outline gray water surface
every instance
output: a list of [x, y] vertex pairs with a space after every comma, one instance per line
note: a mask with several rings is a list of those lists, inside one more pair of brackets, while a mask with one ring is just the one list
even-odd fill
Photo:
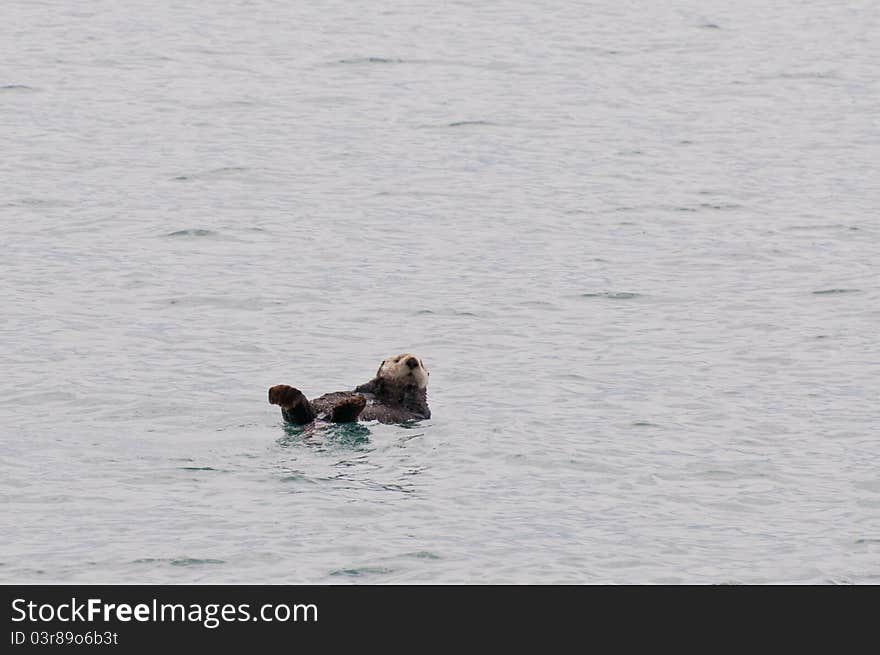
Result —
[[[350, 3], [64, 2], [3, 2], [0, 25], [0, 582], [514, 582], [637, 583], [880, 582], [880, 456], [878, 402], [880, 299], [880, 12], [875, 1], [671, 2]], [[288, 382], [315, 396], [369, 380], [384, 357], [404, 351], [420, 354], [430, 371], [431, 420], [407, 426], [359, 425], [314, 432], [288, 429], [266, 401], [267, 386]]]

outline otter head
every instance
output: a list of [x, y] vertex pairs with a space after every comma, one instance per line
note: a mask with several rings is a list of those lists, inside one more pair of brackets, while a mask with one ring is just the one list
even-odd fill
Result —
[[410, 353], [404, 353], [384, 360], [377, 371], [376, 378], [394, 386], [414, 386], [420, 390], [424, 390], [427, 385], [429, 373], [420, 358]]

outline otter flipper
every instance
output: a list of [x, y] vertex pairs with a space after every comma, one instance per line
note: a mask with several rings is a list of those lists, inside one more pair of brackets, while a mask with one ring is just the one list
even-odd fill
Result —
[[303, 425], [310, 423], [315, 419], [315, 415], [309, 402], [301, 391], [293, 387], [286, 385], [277, 385], [272, 387], [268, 391], [268, 399], [270, 404], [280, 405], [282, 411], [282, 415], [285, 421], [296, 424]]
[[354, 394], [343, 399], [332, 408], [329, 419], [333, 423], [345, 423], [357, 421], [358, 417], [366, 406], [366, 400], [363, 396]]

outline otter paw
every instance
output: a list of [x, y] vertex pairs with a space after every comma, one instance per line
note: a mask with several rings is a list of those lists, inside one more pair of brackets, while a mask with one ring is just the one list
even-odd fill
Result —
[[342, 400], [333, 407], [330, 417], [330, 422], [338, 423], [355, 422], [366, 405], [366, 400], [364, 396], [358, 395], [353, 395]]
[[289, 409], [295, 407], [303, 402], [307, 402], [303, 393], [296, 388], [286, 385], [277, 385], [272, 387], [268, 391], [268, 400], [270, 404], [278, 405], [285, 409]]

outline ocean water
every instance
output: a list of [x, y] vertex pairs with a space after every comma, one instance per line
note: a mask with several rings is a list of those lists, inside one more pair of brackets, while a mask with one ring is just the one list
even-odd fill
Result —
[[[875, 0], [748, 2], [385, 2], [51, 2], [3, 2], [0, 18], [0, 582], [513, 583], [880, 583], [880, 175], [880, 13]], [[403, 426], [368, 424], [307, 432], [286, 428], [265, 395], [270, 384], [291, 383], [313, 396], [365, 382], [384, 356], [415, 351], [430, 369], [431, 420]]]

